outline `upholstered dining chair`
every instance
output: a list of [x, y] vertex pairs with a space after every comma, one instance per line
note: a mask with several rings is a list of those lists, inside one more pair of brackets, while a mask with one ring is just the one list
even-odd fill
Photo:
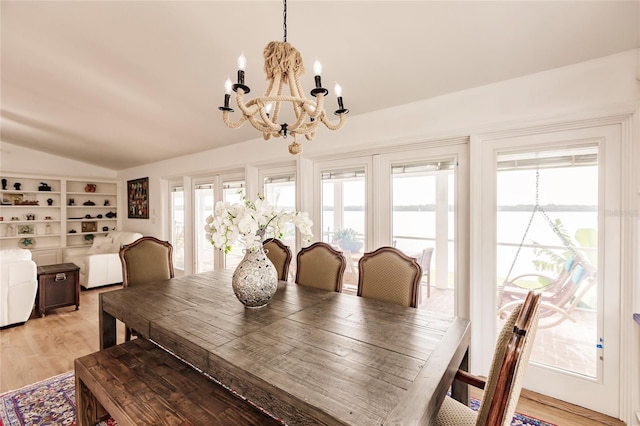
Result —
[[316, 242], [307, 247], [302, 248], [297, 255], [297, 266], [295, 282], [299, 284], [337, 292], [341, 292], [342, 288], [342, 282], [346, 264], [345, 258], [340, 251], [334, 249], [328, 244], [324, 242]]
[[263, 242], [263, 248], [266, 249], [267, 256], [274, 265], [276, 269], [279, 280], [287, 281], [288, 277], [289, 269], [292, 258], [292, 254], [290, 248], [281, 241], [280, 239], [270, 238]]
[[420, 281], [422, 274], [422, 270], [416, 259], [408, 256], [396, 248], [388, 246], [383, 246], [372, 252], [365, 253], [359, 261], [358, 296], [385, 301], [411, 307], [417, 307]]
[[[119, 254], [121, 260], [123, 272], [123, 288], [169, 279], [174, 277], [174, 270], [172, 258], [172, 253], [173, 249], [171, 243], [149, 236], [144, 236], [130, 244], [124, 246], [120, 249]], [[129, 327], [125, 327], [125, 341], [131, 340], [132, 331]]]
[[456, 379], [484, 390], [483, 397], [477, 412], [448, 396], [444, 400], [435, 422], [439, 426], [494, 426], [508, 426], [512, 424], [512, 419], [519, 398], [524, 377], [538, 326], [539, 309], [541, 300], [541, 294], [530, 291], [524, 301], [516, 306], [506, 321], [499, 335], [489, 374], [486, 380], [466, 372], [460, 371], [456, 374]]

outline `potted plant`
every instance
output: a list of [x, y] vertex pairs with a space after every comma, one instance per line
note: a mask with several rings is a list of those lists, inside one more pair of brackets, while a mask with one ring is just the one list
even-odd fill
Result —
[[354, 229], [350, 228], [347, 228], [338, 230], [334, 233], [334, 240], [342, 250], [347, 250], [354, 253], [360, 251], [363, 247], [364, 243], [362, 239], [358, 237], [357, 233]]

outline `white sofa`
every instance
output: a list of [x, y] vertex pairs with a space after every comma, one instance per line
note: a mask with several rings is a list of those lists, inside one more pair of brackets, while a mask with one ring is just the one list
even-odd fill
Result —
[[122, 282], [122, 267], [119, 255], [119, 250], [122, 245], [129, 244], [142, 237], [141, 233], [122, 231], [112, 231], [103, 237], [95, 237], [91, 247], [77, 247], [65, 249], [64, 263], [73, 263], [80, 267], [80, 284], [86, 289], [107, 285], [114, 284]]
[[36, 264], [32, 259], [32, 254], [30, 250], [22, 249], [8, 249], [4, 250], [0, 250], [0, 327], [23, 323], [29, 319], [33, 310], [38, 286], [37, 281], [37, 268]]

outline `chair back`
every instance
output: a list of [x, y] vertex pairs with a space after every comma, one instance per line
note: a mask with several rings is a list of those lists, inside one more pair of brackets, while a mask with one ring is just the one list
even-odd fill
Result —
[[270, 238], [264, 241], [263, 246], [269, 259], [274, 265], [276, 269], [278, 278], [280, 280], [287, 281], [290, 264], [292, 257], [291, 249], [278, 239]]
[[174, 271], [172, 257], [172, 246], [169, 242], [160, 240], [154, 237], [149, 236], [145, 236], [121, 248], [119, 254], [121, 260], [123, 271], [123, 287], [126, 288], [133, 285], [137, 285], [174, 278]]
[[301, 249], [298, 253], [297, 258], [297, 269], [295, 282], [299, 284], [337, 292], [341, 292], [342, 288], [342, 281], [346, 265], [346, 261], [341, 252], [336, 250], [326, 243], [322, 242], [316, 242], [309, 246]]
[[415, 259], [406, 255], [394, 247], [384, 246], [372, 252], [365, 253], [359, 262], [358, 296], [385, 301], [411, 307], [417, 307], [418, 301], [418, 291], [422, 273], [421, 267]]
[[496, 344], [496, 348], [478, 414], [477, 425], [510, 425], [520, 394], [524, 377], [530, 356], [537, 329], [541, 295], [530, 290], [524, 302], [517, 305], [514, 309], [503, 327]]

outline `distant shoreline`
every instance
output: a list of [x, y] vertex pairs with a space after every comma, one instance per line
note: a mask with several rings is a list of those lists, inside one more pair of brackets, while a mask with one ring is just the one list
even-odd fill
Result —
[[[597, 206], [573, 205], [563, 205], [552, 204], [540, 206], [547, 212], [597, 212]], [[436, 204], [430, 204], [427, 205], [394, 206], [393, 211], [436, 211]], [[526, 204], [528, 205], [498, 206], [497, 211], [506, 212], [504, 211], [521, 212], [529, 212], [533, 211], [534, 205]], [[364, 206], [345, 206], [343, 211], [364, 211]], [[323, 211], [333, 211], [333, 206], [323, 206]], [[449, 211], [453, 210], [452, 206], [449, 206]]]

